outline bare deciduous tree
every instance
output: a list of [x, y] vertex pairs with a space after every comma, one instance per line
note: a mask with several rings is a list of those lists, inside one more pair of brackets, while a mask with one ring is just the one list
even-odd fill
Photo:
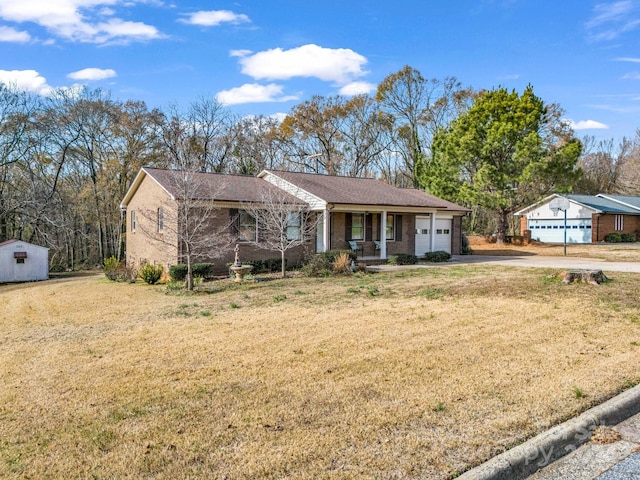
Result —
[[268, 250], [281, 252], [281, 277], [286, 278], [286, 271], [285, 254], [292, 249], [305, 246], [313, 239], [320, 217], [310, 210], [308, 205], [294, 196], [282, 190], [265, 186], [261, 193], [259, 202], [243, 204], [243, 209], [256, 220], [257, 237], [254, 243], [258, 246]]

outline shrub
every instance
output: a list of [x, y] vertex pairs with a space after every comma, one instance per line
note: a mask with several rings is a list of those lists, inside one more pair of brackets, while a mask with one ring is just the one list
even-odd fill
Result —
[[[257, 260], [250, 260], [242, 263], [248, 265], [253, 265], [252, 274], [281, 272], [282, 258], [269, 258], [271, 259]], [[287, 267], [287, 261], [285, 258], [285, 270]]]
[[[214, 279], [214, 267], [212, 263], [194, 263], [192, 266], [192, 274], [194, 278], [200, 277], [206, 280]], [[172, 265], [168, 271], [172, 281], [185, 281], [187, 274], [187, 264], [178, 264], [176, 265]]]
[[325, 277], [330, 275], [333, 273], [331, 264], [327, 262], [326, 258], [320, 254], [312, 256], [308, 261], [306, 261], [303, 265], [301, 270], [304, 275], [312, 277]]
[[350, 274], [352, 273], [351, 269], [351, 265], [352, 261], [349, 255], [345, 253], [342, 253], [336, 257], [332, 264], [332, 270], [334, 274]]
[[172, 281], [175, 282], [184, 281], [186, 277], [187, 273], [187, 264], [178, 264], [176, 265], [172, 265], [169, 269], [169, 274]]
[[444, 251], [436, 251], [432, 252], [427, 252], [424, 256], [424, 260], [428, 262], [445, 262], [450, 260], [451, 256], [448, 252]]
[[621, 241], [624, 242], [635, 242], [637, 241], [637, 237], [635, 233], [625, 233], [621, 234]]
[[104, 265], [103, 270], [107, 278], [112, 281], [135, 283], [137, 276], [137, 272], [134, 268], [126, 266], [114, 257], [109, 257], [104, 260]]
[[395, 265], [413, 265], [417, 263], [418, 257], [412, 254], [396, 254], [398, 255], [393, 255], [388, 258], [388, 264]]
[[471, 255], [473, 252], [470, 246], [469, 241], [467, 236], [463, 234], [462, 237], [461, 254], [464, 255]]
[[302, 265], [302, 271], [304, 275], [315, 277], [330, 276], [333, 272], [333, 265], [337, 258], [344, 254], [348, 256], [349, 260], [349, 264], [357, 259], [355, 252], [348, 250], [328, 250], [330, 251], [320, 253], [313, 256]]
[[150, 285], [154, 285], [161, 279], [164, 269], [162, 265], [152, 265], [146, 262], [141, 268], [138, 275], [143, 281]]
[[196, 263], [192, 265], [192, 272], [194, 277], [200, 277], [205, 280], [210, 280], [214, 278], [214, 265], [211, 263]]
[[610, 233], [605, 236], [605, 242], [612, 243], [618, 243], [622, 241], [622, 236], [618, 233], [613, 232], [615, 233]]

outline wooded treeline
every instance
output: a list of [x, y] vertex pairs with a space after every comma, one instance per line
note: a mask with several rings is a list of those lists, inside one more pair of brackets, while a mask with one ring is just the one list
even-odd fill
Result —
[[[433, 142], [438, 132], [445, 132], [460, 115], [468, 111], [481, 94], [463, 86], [454, 78], [426, 80], [416, 69], [406, 67], [382, 80], [375, 95], [314, 97], [294, 107], [283, 121], [268, 117], [238, 117], [211, 98], [200, 97], [184, 108], [151, 109], [142, 101], [119, 101], [103, 90], [62, 89], [47, 97], [37, 96], [0, 84], [0, 242], [14, 237], [51, 248], [51, 269], [73, 269], [100, 265], [104, 258], [123, 255], [122, 215], [118, 206], [141, 166], [168, 167], [185, 166], [197, 171], [254, 175], [263, 169], [287, 170], [353, 176], [377, 177], [395, 186], [425, 188], [424, 174], [431, 160]], [[577, 193], [613, 193], [640, 194], [640, 133], [633, 139], [623, 139], [619, 145], [587, 139], [579, 164], [584, 171], [572, 186]], [[494, 227], [492, 217], [477, 210], [473, 227], [479, 234]], [[448, 198], [459, 203], [468, 202], [463, 198]]]

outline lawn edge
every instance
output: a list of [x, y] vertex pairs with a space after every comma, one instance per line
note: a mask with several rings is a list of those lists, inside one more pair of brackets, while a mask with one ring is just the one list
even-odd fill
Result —
[[490, 459], [486, 462], [456, 477], [460, 480], [522, 480], [544, 467], [577, 449], [581, 445], [589, 441], [594, 428], [600, 425], [613, 426], [640, 412], [640, 384], [594, 407], [573, 418], [542, 433], [524, 443]]

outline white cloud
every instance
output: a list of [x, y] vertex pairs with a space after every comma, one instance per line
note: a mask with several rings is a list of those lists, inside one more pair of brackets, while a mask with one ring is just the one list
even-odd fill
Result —
[[567, 119], [572, 129], [577, 130], [603, 129], [609, 129], [608, 125], [592, 120], [586, 120], [575, 122], [573, 120]]
[[125, 21], [114, 16], [115, 11], [112, 7], [117, 6], [130, 7], [141, 0], [0, 0], [0, 19], [11, 22], [20, 23], [34, 23], [44, 28], [52, 35], [70, 40], [91, 43], [128, 43], [132, 41], [143, 41], [161, 38], [161, 34], [155, 27], [141, 22]]
[[640, 80], [640, 72], [631, 72], [624, 75], [623, 75], [622, 79], [629, 79], [636, 80]]
[[296, 100], [300, 97], [294, 96], [282, 96], [283, 86], [275, 84], [263, 85], [254, 83], [252, 84], [245, 84], [241, 86], [220, 92], [216, 94], [216, 99], [221, 103], [227, 105], [250, 103], [275, 102], [283, 102], [292, 100]]
[[46, 79], [34, 70], [0, 70], [0, 83], [16, 88], [19, 90], [45, 95], [49, 94], [53, 89], [46, 83]]
[[67, 77], [76, 80], [101, 80], [116, 77], [117, 73], [112, 69], [86, 68], [81, 70], [74, 72], [68, 74]]
[[230, 23], [235, 25], [237, 24], [250, 22], [249, 16], [242, 14], [238, 14], [228, 10], [215, 10], [213, 11], [199, 11], [189, 15], [186, 19], [180, 21], [188, 24], [204, 26], [218, 26], [224, 23]]
[[640, 63], [640, 58], [628, 57], [621, 57], [614, 59], [617, 61], [635, 63]]
[[640, 19], [638, 15], [640, 8], [635, 0], [621, 0], [619, 1], [596, 4], [593, 9], [592, 16], [585, 24], [589, 39], [593, 41], [601, 41], [614, 40], [622, 34], [640, 28]]
[[31, 37], [28, 32], [24, 31], [19, 31], [13, 28], [4, 26], [0, 26], [0, 42], [22, 43], [26, 43], [30, 41]]
[[302, 46], [288, 50], [277, 48], [252, 54], [238, 55], [239, 51], [234, 51], [231, 55], [240, 56], [241, 71], [255, 79], [278, 80], [285, 80], [295, 77], [314, 77], [324, 81], [331, 81], [341, 85], [345, 85], [366, 74], [362, 67], [368, 62], [365, 57], [349, 49], [333, 49], [325, 48], [312, 44]]
[[363, 94], [368, 94], [376, 90], [377, 86], [371, 83], [365, 82], [352, 82], [340, 88], [339, 93], [345, 96], [353, 96]]

